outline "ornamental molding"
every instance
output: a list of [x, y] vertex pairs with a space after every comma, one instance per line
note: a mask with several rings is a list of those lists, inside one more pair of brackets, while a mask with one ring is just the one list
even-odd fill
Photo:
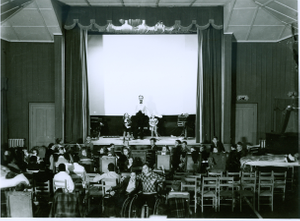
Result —
[[162, 21], [157, 22], [153, 27], [146, 25], [146, 20], [136, 19], [131, 19], [127, 20], [121, 19], [119, 20], [122, 25], [121, 26], [117, 26], [112, 23], [112, 20], [107, 20], [107, 24], [103, 26], [98, 25], [95, 21], [95, 19], [91, 19], [89, 25], [85, 26], [79, 23], [79, 19], [73, 19], [73, 24], [64, 26], [65, 30], [70, 30], [74, 28], [78, 25], [79, 29], [85, 30], [103, 33], [131, 34], [178, 34], [197, 33], [197, 29], [201, 30], [205, 30], [211, 26], [215, 29], [219, 30], [223, 29], [223, 25], [216, 25], [213, 19], [209, 19], [208, 23], [202, 26], [198, 25], [196, 20], [192, 20], [191, 24], [188, 26], [182, 26], [180, 20], [175, 20], [174, 26], [166, 27]]

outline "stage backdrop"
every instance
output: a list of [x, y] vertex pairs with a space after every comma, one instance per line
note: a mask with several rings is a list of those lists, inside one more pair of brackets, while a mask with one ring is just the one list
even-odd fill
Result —
[[141, 94], [145, 97], [144, 101], [150, 113], [161, 115], [174, 115], [182, 113], [196, 114], [196, 108], [197, 50], [197, 34], [190, 35], [90, 35], [88, 43], [88, 67], [89, 81], [90, 115], [122, 115], [126, 112], [134, 114], [136, 104], [138, 103], [138, 95]]

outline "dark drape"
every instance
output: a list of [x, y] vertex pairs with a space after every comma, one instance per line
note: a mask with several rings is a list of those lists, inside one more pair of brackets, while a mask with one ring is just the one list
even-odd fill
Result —
[[216, 29], [210, 25], [207, 29], [203, 30], [198, 30], [198, 41], [199, 47], [198, 58], [199, 56], [198, 65], [197, 100], [196, 124], [197, 122], [196, 131], [196, 142], [210, 142], [213, 136], [217, 136], [220, 137], [221, 133], [221, 116], [222, 112], [221, 107], [222, 103], [221, 96], [221, 49], [222, 29]]
[[65, 141], [66, 143], [83, 142], [83, 141], [89, 133], [89, 112], [88, 89], [87, 64], [87, 31], [76, 27], [74, 29], [66, 31], [66, 64], [65, 83], [66, 81], [65, 89]]
[[8, 125], [7, 118], [8, 120], [7, 109], [7, 84], [8, 78], [4, 77], [2, 77], [1, 82], [1, 108], [2, 106], [1, 111], [1, 144], [2, 148], [7, 147], [8, 147]]

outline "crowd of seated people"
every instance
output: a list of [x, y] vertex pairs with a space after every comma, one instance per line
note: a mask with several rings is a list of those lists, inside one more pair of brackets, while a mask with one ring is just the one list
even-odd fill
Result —
[[[106, 178], [116, 178], [119, 184], [111, 189], [117, 193], [115, 195], [117, 208], [120, 207], [126, 198], [140, 192], [139, 198], [137, 199], [138, 205], [142, 205], [147, 202], [150, 214], [153, 210], [155, 197], [158, 192], [158, 188], [161, 188], [166, 176], [154, 172], [156, 165], [156, 154], [166, 155], [170, 155], [171, 163], [170, 174], [185, 170], [187, 155], [191, 155], [194, 165], [202, 164], [201, 171], [195, 171], [203, 173], [211, 169], [215, 159], [215, 155], [220, 155], [225, 153], [225, 149], [222, 143], [214, 136], [210, 148], [206, 148], [204, 144], [199, 147], [193, 146], [189, 147], [187, 141], [176, 140], [174, 146], [157, 146], [155, 137], [150, 139], [150, 147], [146, 150], [147, 154], [146, 160], [141, 168], [141, 172], [134, 167], [135, 163], [131, 151], [130, 145], [125, 141], [124, 145], [120, 153], [115, 151], [115, 145], [111, 144], [108, 148], [104, 147], [100, 148], [98, 157], [108, 156], [117, 157], [116, 164], [112, 163], [108, 164], [108, 172], [103, 173], [97, 170], [98, 174], [94, 177], [93, 182], [97, 183]], [[62, 139], [57, 139], [55, 143], [49, 144], [45, 154], [45, 158], [41, 159], [39, 156], [39, 152], [38, 148], [33, 148], [28, 152], [19, 148], [6, 150], [3, 155], [1, 164], [17, 175], [22, 174], [25, 178], [23, 183], [29, 185], [30, 176], [27, 171], [38, 171], [34, 177], [43, 177], [42, 180], [66, 180], [67, 186], [67, 191], [71, 193], [76, 191], [76, 186], [81, 187], [83, 183], [88, 184], [89, 180], [86, 171], [84, 163], [93, 159], [90, 140], [86, 140], [87, 146], [81, 147], [77, 155], [72, 154], [64, 145]], [[226, 158], [226, 170], [231, 171], [237, 171], [240, 167], [240, 158], [247, 155], [247, 150], [243, 147], [242, 143], [238, 143], [231, 146], [231, 150]], [[121, 172], [126, 172], [131, 174], [126, 179], [121, 180]], [[202, 157], [199, 163], [199, 157], [200, 153]], [[120, 209], [115, 212], [120, 212]]]

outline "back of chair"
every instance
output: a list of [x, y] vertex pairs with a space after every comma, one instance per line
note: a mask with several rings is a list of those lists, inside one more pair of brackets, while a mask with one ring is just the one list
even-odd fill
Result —
[[192, 191], [196, 192], [197, 190], [197, 178], [195, 177], [184, 177], [182, 180], [181, 185], [181, 189], [182, 193], [184, 191]]
[[189, 192], [179, 192], [171, 191], [167, 196], [167, 200], [173, 198], [183, 198], [188, 200], [190, 199], [190, 195]]
[[241, 175], [241, 171], [237, 172], [234, 172], [226, 171], [226, 176], [229, 177], [234, 177], [234, 179], [235, 181], [240, 179]]
[[168, 155], [157, 155], [157, 169], [160, 169], [162, 167], [166, 170], [170, 170], [171, 166], [171, 162], [170, 157], [172, 156]]
[[213, 190], [217, 191], [219, 184], [219, 178], [217, 177], [202, 177], [202, 192], [206, 190], [210, 190], [215, 189]]
[[241, 175], [241, 177], [255, 177], [256, 179], [257, 175], [257, 172], [256, 171], [254, 172], [243, 172], [242, 170]]
[[86, 173], [87, 177], [88, 180], [86, 180], [90, 183], [94, 182], [93, 181], [93, 180], [97, 174], [98, 173]]
[[254, 192], [255, 194], [256, 188], [256, 177], [241, 177], [241, 189], [243, 190], [248, 189]]
[[106, 191], [110, 189], [112, 187], [116, 186], [118, 183], [118, 179], [116, 178], [106, 178], [101, 180], [102, 194], [103, 196], [107, 194], [107, 192]]
[[223, 172], [219, 171], [220, 172], [210, 172], [212, 171], [208, 172], [208, 176], [213, 177], [222, 177], [223, 176]]
[[287, 171], [281, 172], [276, 172], [272, 171], [272, 175], [274, 178], [274, 185], [279, 186], [279, 185], [281, 186], [285, 186], [286, 184], [287, 175]]
[[34, 191], [36, 195], [38, 198], [46, 201], [50, 199], [51, 192], [50, 187], [50, 180], [44, 181], [46, 182], [40, 182], [42, 181], [35, 180], [34, 183]]
[[228, 189], [232, 190], [235, 188], [233, 188], [234, 186], [233, 185], [234, 177], [219, 177], [219, 189], [222, 190], [226, 190], [224, 189], [228, 190]]
[[32, 204], [32, 193], [30, 192], [16, 191], [12, 191], [14, 192], [8, 192], [6, 193], [7, 205], [7, 216], [10, 217], [20, 218], [21, 217], [33, 217]]
[[68, 192], [67, 187], [67, 180], [57, 180], [53, 179], [53, 191], [54, 193], [57, 189], [61, 188], [64, 192]]

